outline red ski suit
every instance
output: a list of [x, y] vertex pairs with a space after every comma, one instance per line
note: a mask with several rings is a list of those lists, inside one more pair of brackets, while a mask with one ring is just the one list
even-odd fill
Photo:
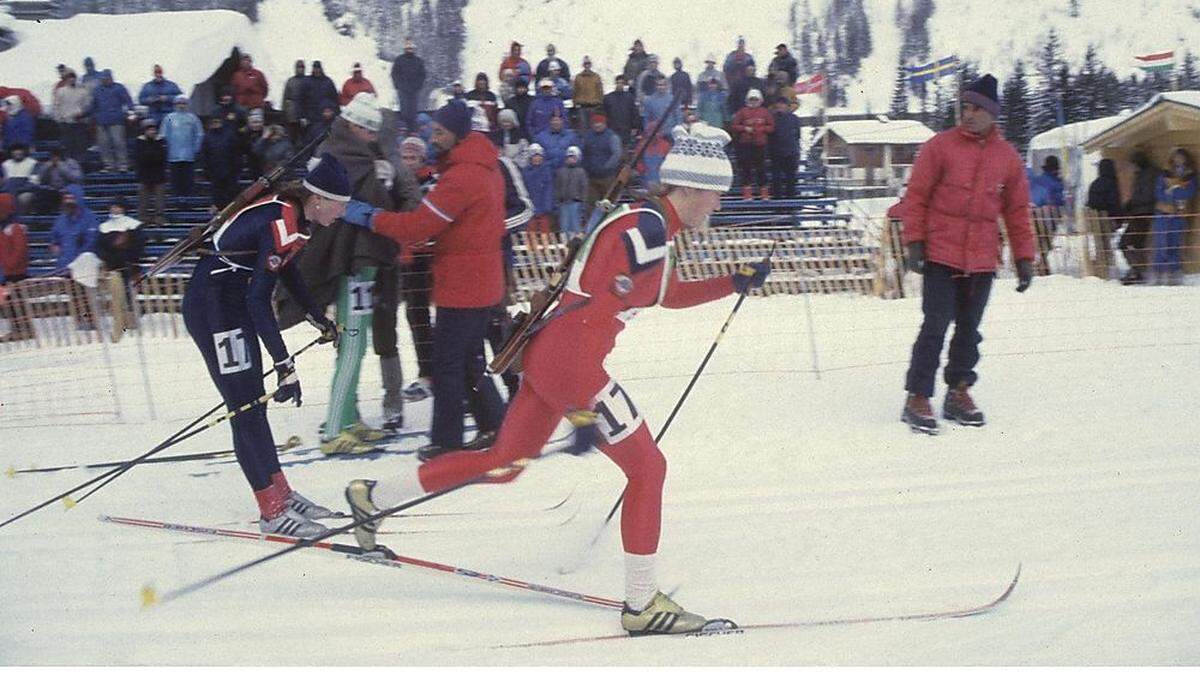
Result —
[[421, 465], [418, 478], [424, 490], [431, 492], [451, 487], [522, 458], [537, 456], [567, 411], [592, 410], [598, 413], [597, 427], [603, 439], [599, 449], [621, 468], [628, 480], [621, 520], [624, 551], [641, 555], [656, 553], [660, 533], [662, 489], [667, 463], [627, 393], [607, 374], [603, 364], [625, 324], [639, 309], [660, 304], [671, 309], [689, 307], [725, 297], [735, 291], [731, 276], [683, 283], [672, 268], [669, 244], [683, 226], [670, 202], [664, 200], [662, 213], [638, 204], [628, 213], [602, 224], [586, 241], [572, 269], [570, 280], [558, 306], [563, 312], [533, 337], [524, 352], [525, 375], [492, 447], [483, 452], [452, 452]]

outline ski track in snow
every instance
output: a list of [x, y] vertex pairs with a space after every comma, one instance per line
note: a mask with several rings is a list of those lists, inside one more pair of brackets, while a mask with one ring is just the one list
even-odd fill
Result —
[[[1025, 665], [1197, 663], [1200, 590], [1196, 439], [1200, 433], [1189, 388], [1200, 376], [1195, 318], [1198, 288], [1138, 289], [1054, 277], [1041, 279], [1022, 297], [1000, 278], [983, 329], [985, 339], [976, 396], [990, 418], [984, 429], [946, 428], [938, 438], [911, 434], [898, 420], [905, 359], [919, 320], [919, 300], [811, 297], [822, 367], [857, 366], [813, 375], [801, 298], [779, 296], [747, 302], [662, 444], [669, 461], [659, 579], [688, 609], [749, 623], [932, 611], [979, 604], [999, 593], [1018, 561], [1025, 568], [1014, 595], [993, 614], [947, 621], [779, 630], [683, 641], [638, 640], [506, 650], [488, 646], [614, 632], [616, 612], [299, 552], [152, 611], [139, 609], [139, 590], [149, 582], [161, 593], [270, 552], [270, 545], [119, 528], [96, 522], [101, 513], [202, 525], [250, 522], [255, 506], [236, 465], [210, 462], [140, 466], [69, 513], [56, 505], [0, 530], [0, 664], [589, 664]], [[391, 519], [384, 542], [410, 555], [594, 594], [620, 597], [622, 573], [618, 527], [609, 527], [588, 564], [570, 576], [555, 572], [588, 541], [622, 487], [621, 473], [601, 455], [556, 457], [534, 464], [513, 485], [472, 487], [426, 505], [421, 512], [496, 511], [496, 516]], [[0, 428], [3, 463], [20, 467], [136, 456], [217, 400], [189, 343], [182, 339], [150, 341], [148, 353], [171, 359], [172, 399], [159, 401], [160, 420], [89, 426]], [[729, 299], [689, 311], [647, 311], [632, 323], [608, 363], [657, 430], [733, 304]], [[348, 479], [383, 477], [414, 458], [386, 454], [371, 461], [326, 461], [289, 467], [289, 481], [308, 496], [336, 507]], [[314, 442], [333, 356], [316, 350], [299, 363], [307, 398], [302, 409], [272, 407], [273, 430]], [[11, 514], [96, 474], [92, 470], [1, 477], [0, 515]], [[377, 367], [364, 365], [364, 414], [378, 415]], [[208, 430], [178, 453], [229, 446], [227, 429]], [[1176, 332], [1103, 334], [1156, 322], [1175, 323]], [[409, 406], [411, 426], [425, 423], [428, 403]], [[310, 336], [300, 327], [285, 336], [294, 348]], [[135, 352], [114, 350], [117, 363], [132, 363]], [[534, 514], [569, 494], [563, 509]], [[1057, 352], [1063, 345], [1088, 347], [1087, 352]], [[125, 402], [137, 418], [136, 395]], [[1078, 317], [1055, 323], [1054, 312]]]

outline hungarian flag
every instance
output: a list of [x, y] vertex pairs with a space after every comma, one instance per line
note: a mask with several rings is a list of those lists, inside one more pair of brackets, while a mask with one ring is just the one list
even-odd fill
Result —
[[819, 73], [803, 81], [797, 81], [794, 86], [797, 95], [819, 93], [824, 92], [825, 77], [823, 73]]
[[1138, 68], [1147, 73], [1153, 72], [1164, 73], [1173, 70], [1175, 63], [1175, 53], [1174, 50], [1146, 55], [1134, 56]]

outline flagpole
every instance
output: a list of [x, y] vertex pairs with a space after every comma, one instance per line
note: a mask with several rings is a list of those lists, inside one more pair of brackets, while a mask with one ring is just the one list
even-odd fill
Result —
[[955, 101], [955, 126], [959, 126], [961, 123], [961, 97], [963, 81], [962, 80], [962, 70], [961, 65], [955, 65], [955, 80], [956, 84]]
[[[825, 71], [825, 59], [820, 56], [817, 60], [819, 74], [821, 75], [820, 90], [821, 109], [820, 113], [821, 119], [823, 148], [822, 153], [823, 163], [827, 168], [828, 164], [830, 145], [827, 114], [828, 96], [831, 88], [827, 86], [828, 77]], [[826, 179], [828, 179], [828, 174], [826, 169]]]

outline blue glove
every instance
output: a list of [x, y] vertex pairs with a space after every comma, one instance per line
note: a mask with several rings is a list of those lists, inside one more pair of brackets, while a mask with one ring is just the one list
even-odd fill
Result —
[[764, 283], [770, 272], [770, 263], [767, 261], [759, 261], [751, 263], [744, 263], [733, 276], [733, 283], [738, 292], [744, 294], [753, 288], [760, 288]]
[[281, 403], [293, 400], [298, 408], [301, 404], [302, 393], [298, 377], [295, 372], [294, 359], [290, 356], [283, 361], [274, 364], [278, 386], [273, 396], [274, 401]]
[[351, 199], [347, 204], [345, 211], [341, 219], [345, 222], [369, 229], [372, 229], [372, 219], [377, 209], [369, 204], [358, 200]]

